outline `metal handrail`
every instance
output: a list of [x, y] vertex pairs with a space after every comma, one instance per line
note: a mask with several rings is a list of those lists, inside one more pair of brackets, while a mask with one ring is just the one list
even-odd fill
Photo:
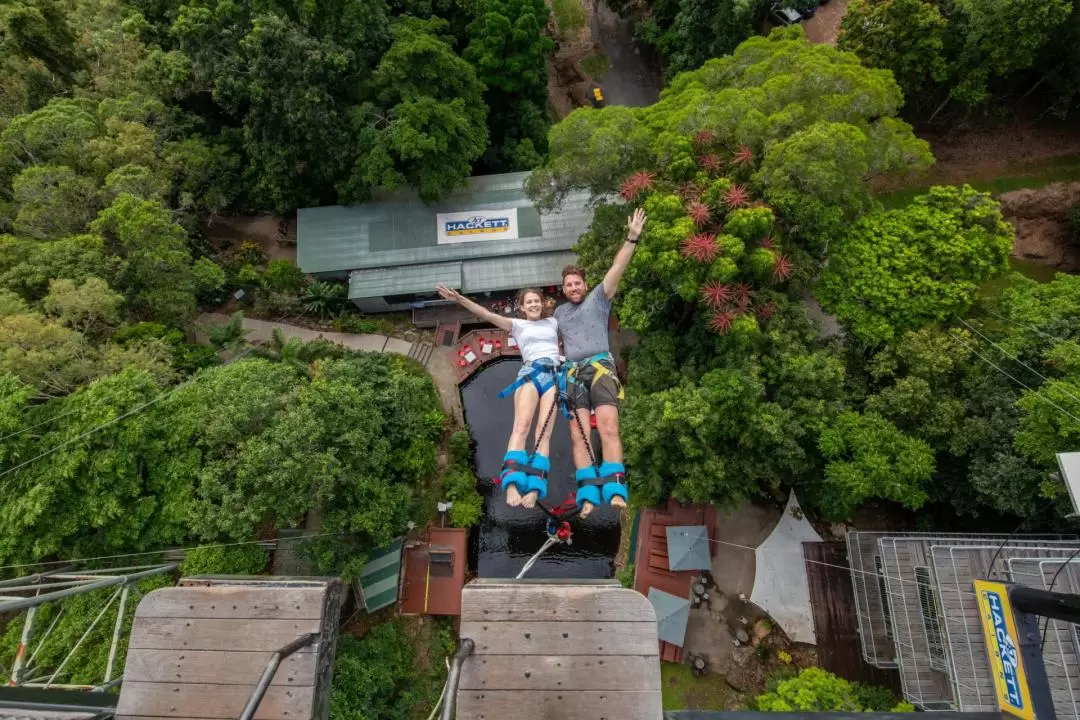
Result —
[[460, 678], [461, 667], [465, 658], [473, 652], [475, 646], [473, 640], [469, 638], [463, 638], [458, 650], [452, 659], [447, 682], [446, 695], [441, 716], [441, 720], [453, 720], [457, 690]]
[[308, 633], [297, 638], [285, 646], [274, 652], [256, 685], [240, 716], [240, 720], [251, 720], [256, 712], [282, 661], [294, 653], [316, 641], [319, 637], [319, 633]]

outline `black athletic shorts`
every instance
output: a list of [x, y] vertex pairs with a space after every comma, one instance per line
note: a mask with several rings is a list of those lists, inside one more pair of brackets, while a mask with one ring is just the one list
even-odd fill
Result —
[[605, 359], [598, 361], [609, 371], [596, 378], [597, 370], [591, 363], [580, 367], [576, 372], [576, 380], [570, 394], [577, 409], [591, 409], [605, 405], [612, 405], [618, 408], [621, 404], [623, 390], [612, 361]]

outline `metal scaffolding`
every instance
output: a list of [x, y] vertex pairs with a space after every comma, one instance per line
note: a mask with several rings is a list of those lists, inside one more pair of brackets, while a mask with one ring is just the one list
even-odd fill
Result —
[[[95, 691], [99, 692], [119, 684], [121, 677], [114, 677], [120, 640], [132, 585], [142, 579], [171, 572], [177, 568], [176, 563], [91, 570], [78, 570], [70, 566], [22, 577], [0, 581], [0, 615], [25, 610], [26, 614], [8, 685], [17, 686]], [[63, 612], [62, 606], [40, 638], [35, 638], [38, 609], [44, 604], [107, 588], [116, 588], [54, 671], [28, 679], [35, 669], [34, 662], [38, 653], [56, 627]], [[65, 684], [57, 682], [71, 659], [115, 604], [116, 613], [106, 668], [101, 683], [87, 685]]]

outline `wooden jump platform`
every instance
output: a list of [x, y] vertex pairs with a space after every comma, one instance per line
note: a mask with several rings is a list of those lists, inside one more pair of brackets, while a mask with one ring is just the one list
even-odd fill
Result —
[[239, 717], [274, 652], [309, 633], [317, 634], [317, 640], [283, 659], [255, 714], [255, 720], [324, 720], [329, 713], [330, 685], [343, 587], [338, 579], [236, 578], [187, 578], [182, 586], [154, 590], [141, 600], [135, 612], [116, 716], [117, 720], [148, 720], [159, 718], [214, 720]]
[[547, 583], [483, 580], [468, 584], [462, 593], [461, 638], [473, 639], [475, 650], [464, 662], [456, 700], [458, 720], [495, 720], [501, 718], [531, 720], [591, 718], [595, 720], [660, 720], [662, 713], [657, 627], [654, 611], [647, 598], [612, 581], [555, 581]]

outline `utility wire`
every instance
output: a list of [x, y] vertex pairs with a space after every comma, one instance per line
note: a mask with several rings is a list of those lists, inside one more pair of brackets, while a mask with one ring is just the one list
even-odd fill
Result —
[[[790, 552], [789, 555], [801, 557], [805, 563], [819, 565], [838, 569], [853, 573], [857, 573], [876, 578], [886, 577], [889, 581], [895, 580], [902, 583], [906, 583], [918, 586], [923, 586], [916, 580], [911, 580], [891, 575], [883, 576], [875, 572], [860, 570], [850, 567], [807, 558], [800, 553]], [[730, 542], [708, 538], [709, 542], [732, 547], [752, 552], [756, 551], [757, 548]], [[973, 591], [959, 591], [963, 594], [969, 595], [973, 597], [978, 597]]]
[[[169, 552], [188, 551], [199, 549], [232, 547], [248, 545], [261, 544], [275, 541], [261, 540], [252, 540], [232, 543], [214, 544], [205, 544], [176, 548], [166, 548], [153, 551], [61, 560], [6, 565], [0, 566], [0, 570], [34, 568], [42, 566], [91, 563], [90, 562], [157, 555]], [[322, 537], [339, 536], [343, 534], [341, 531], [331, 533], [321, 533], [283, 538], [279, 538], [277, 542], [286, 541], [295, 541]]]
[[[1027, 364], [1016, 355], [1010, 353], [959, 316], [954, 316], [962, 323], [989, 343], [1005, 356], [1018, 363], [1041, 379], [1045, 382], [1050, 382], [1051, 380]], [[1064, 393], [1074, 400], [1080, 403], [1080, 398], [1063, 387], [1058, 386]]]
[[[148, 401], [77, 436], [55, 446], [44, 452], [0, 473], [1, 479], [67, 446], [77, 442], [109, 426], [119, 422], [140, 412], [150, 406], [188, 386], [196, 382], [201, 375], [196, 375], [183, 383], [162, 393]], [[253, 345], [236, 357], [223, 364], [223, 367], [238, 361], [257, 348], [257, 347]]]
[[1010, 374], [963, 341], [955, 334], [950, 331], [948, 333], [954, 340], [984, 361], [992, 367], [1025, 389], [1031, 391], [1034, 397], [1056, 409], [1080, 424], [1080, 418], [1066, 410], [1048, 398], [1035, 392], [1035, 390]]
[[1046, 338], [1059, 343], [1066, 342], [1068, 341], [1045, 332], [1034, 326], [1028, 325], [1017, 320], [1009, 318], [998, 313], [984, 309], [984, 312], [1007, 322], [1013, 323], [1030, 330]]
[[48, 419], [30, 426], [8, 434], [0, 436], [0, 441], [20, 435], [33, 429], [50, 423], [61, 418], [74, 414], [77, 412], [81, 412], [84, 408], [76, 408], [54, 416]]

